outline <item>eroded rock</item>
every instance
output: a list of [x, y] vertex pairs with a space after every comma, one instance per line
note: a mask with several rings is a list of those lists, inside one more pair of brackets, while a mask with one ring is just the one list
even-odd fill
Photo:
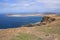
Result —
[[55, 21], [56, 19], [51, 17], [45, 16], [44, 16], [41, 21], [41, 23], [49, 23]]

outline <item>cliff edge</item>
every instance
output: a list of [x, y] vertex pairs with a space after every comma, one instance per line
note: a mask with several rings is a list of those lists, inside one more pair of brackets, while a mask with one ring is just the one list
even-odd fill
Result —
[[55, 15], [48, 14], [50, 15], [47, 15], [43, 16], [43, 17], [40, 23], [39, 23], [32, 25], [32, 28], [31, 25], [25, 26], [18, 28], [13, 28], [0, 30], [0, 40], [60, 40], [60, 16], [58, 15], [53, 14]]

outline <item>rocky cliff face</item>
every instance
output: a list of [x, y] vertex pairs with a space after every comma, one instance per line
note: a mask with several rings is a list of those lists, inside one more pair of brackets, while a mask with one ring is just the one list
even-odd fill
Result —
[[50, 23], [56, 20], [55, 18], [47, 16], [43, 16], [43, 17], [40, 23], [34, 25], [38, 26], [45, 25]]
[[34, 24], [23, 25], [25, 26], [23, 27], [29, 27], [38, 26], [45, 25], [52, 22], [56, 20], [56, 19], [51, 17], [45, 16], [44, 15], [40, 23]]
[[45, 16], [44, 16], [41, 21], [41, 23], [50, 23], [56, 20], [56, 19], [51, 17]]

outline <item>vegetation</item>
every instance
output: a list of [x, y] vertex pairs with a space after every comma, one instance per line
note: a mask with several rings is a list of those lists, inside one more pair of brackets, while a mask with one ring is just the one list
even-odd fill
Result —
[[25, 33], [20, 33], [20, 34], [16, 36], [13, 40], [43, 40], [41, 38], [37, 37], [34, 35], [29, 34]]
[[36, 27], [38, 31], [41, 31], [46, 33], [55, 34], [60, 34], [60, 25], [58, 24], [49, 25], [51, 24], [39, 27]]
[[[24, 28], [25, 29], [22, 33], [21, 31], [19, 35], [15, 35], [17, 36], [12, 40], [54, 40], [55, 39], [60, 40], [60, 39], [57, 39], [60, 38], [60, 20], [57, 19], [57, 20], [54, 18], [48, 17], [48, 20], [47, 17], [44, 17], [42, 21], [41, 22], [42, 24], [41, 25], [37, 24], [34, 26], [30, 28], [31, 27], [28, 28], [27, 26], [26, 29]], [[29, 24], [29, 26], [30, 26], [30, 25]], [[28, 33], [27, 34], [27, 32], [28, 32]], [[56, 36], [57, 34], [57, 37]]]

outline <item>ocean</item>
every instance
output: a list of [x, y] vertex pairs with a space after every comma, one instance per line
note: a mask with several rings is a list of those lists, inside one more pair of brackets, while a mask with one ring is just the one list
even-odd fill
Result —
[[20, 26], [25, 25], [33, 23], [40, 22], [42, 18], [41, 16], [34, 16], [22, 17], [9, 17], [4, 14], [0, 14], [0, 29], [2, 29], [13, 28], [22, 27]]

